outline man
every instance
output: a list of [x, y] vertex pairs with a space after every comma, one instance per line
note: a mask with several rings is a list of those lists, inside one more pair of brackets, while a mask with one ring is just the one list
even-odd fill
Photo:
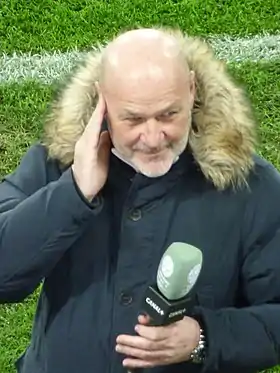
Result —
[[[35, 290], [44, 279], [30, 344], [17, 363], [18, 372], [25, 373], [123, 372], [140, 368], [147, 372], [163, 373], [202, 372], [254, 372], [279, 364], [280, 357], [280, 177], [274, 167], [254, 153], [255, 127], [250, 108], [242, 92], [234, 83], [206, 45], [198, 40], [160, 29], [140, 29], [126, 32], [116, 38], [105, 48], [90, 54], [84, 66], [80, 67], [54, 104], [46, 123], [44, 141], [31, 147], [14, 173], [6, 177], [0, 187], [0, 298], [2, 303], [20, 302]], [[149, 326], [149, 321], [140, 312], [143, 296], [148, 286], [154, 282], [159, 262], [166, 248], [174, 241], [186, 242], [199, 248], [203, 253], [204, 263], [196, 294], [197, 302], [181, 321], [162, 327]]]

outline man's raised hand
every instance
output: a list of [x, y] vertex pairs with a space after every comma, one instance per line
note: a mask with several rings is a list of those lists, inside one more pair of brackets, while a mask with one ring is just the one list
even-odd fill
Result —
[[109, 165], [110, 143], [111, 143], [108, 131], [101, 132], [101, 127], [106, 109], [106, 104], [102, 94], [99, 90], [99, 97], [97, 105], [88, 124], [87, 125], [82, 135], [75, 145], [74, 160], [72, 167], [73, 174], [76, 182], [80, 190], [86, 198], [90, 201], [94, 198], [103, 187], [107, 179]]

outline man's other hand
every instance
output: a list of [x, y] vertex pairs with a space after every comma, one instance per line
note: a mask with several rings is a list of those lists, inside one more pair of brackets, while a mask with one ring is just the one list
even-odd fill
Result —
[[138, 336], [122, 335], [118, 335], [117, 340], [116, 351], [127, 356], [123, 361], [123, 365], [129, 369], [140, 368], [150, 368], [158, 366], [173, 364], [189, 360], [191, 352], [198, 345], [200, 333], [200, 327], [196, 320], [188, 317], [167, 326], [149, 326], [147, 317], [143, 316], [139, 316], [138, 320], [139, 324], [135, 328]]

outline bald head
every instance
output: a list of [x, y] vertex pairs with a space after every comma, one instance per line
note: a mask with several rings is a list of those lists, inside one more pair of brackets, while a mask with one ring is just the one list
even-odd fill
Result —
[[191, 126], [191, 110], [193, 105], [195, 92], [194, 75], [189, 70], [182, 51], [180, 39], [160, 30], [148, 29], [140, 29], [127, 32], [119, 36], [108, 45], [103, 55], [100, 85], [101, 91], [106, 103], [106, 119], [111, 138], [115, 151], [128, 163], [140, 172], [149, 177], [163, 176], [186, 147]]
[[167, 76], [182, 79], [187, 79], [189, 75], [189, 69], [183, 54], [179, 39], [168, 33], [160, 30], [152, 29], [137, 29], [122, 34], [115, 39], [108, 45], [103, 54], [101, 70], [101, 84], [105, 88], [111, 86], [115, 83], [119, 86], [124, 80], [137, 83], [137, 84], [148, 79], [151, 83], [160, 79], [166, 79]]

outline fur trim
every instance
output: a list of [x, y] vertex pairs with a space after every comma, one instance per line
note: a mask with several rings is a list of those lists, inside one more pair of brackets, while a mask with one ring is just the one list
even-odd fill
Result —
[[[227, 72], [224, 64], [217, 60], [210, 46], [201, 40], [178, 33], [177, 37], [181, 38], [182, 46], [187, 62], [196, 75], [196, 87], [197, 91], [193, 113], [193, 119], [194, 127], [190, 135], [189, 143], [195, 159], [206, 178], [212, 182], [217, 189], [222, 190], [230, 186], [239, 187], [245, 184], [249, 173], [253, 166], [253, 154], [255, 150], [256, 138], [256, 128], [250, 105], [242, 89], [235, 84]], [[73, 160], [75, 144], [89, 120], [96, 104], [96, 93], [94, 84], [99, 78], [99, 70], [101, 59], [102, 47], [89, 53], [83, 65], [79, 66], [59, 98], [54, 101], [46, 121], [43, 143], [47, 148], [51, 158], [57, 159], [64, 165], [70, 164]]]

